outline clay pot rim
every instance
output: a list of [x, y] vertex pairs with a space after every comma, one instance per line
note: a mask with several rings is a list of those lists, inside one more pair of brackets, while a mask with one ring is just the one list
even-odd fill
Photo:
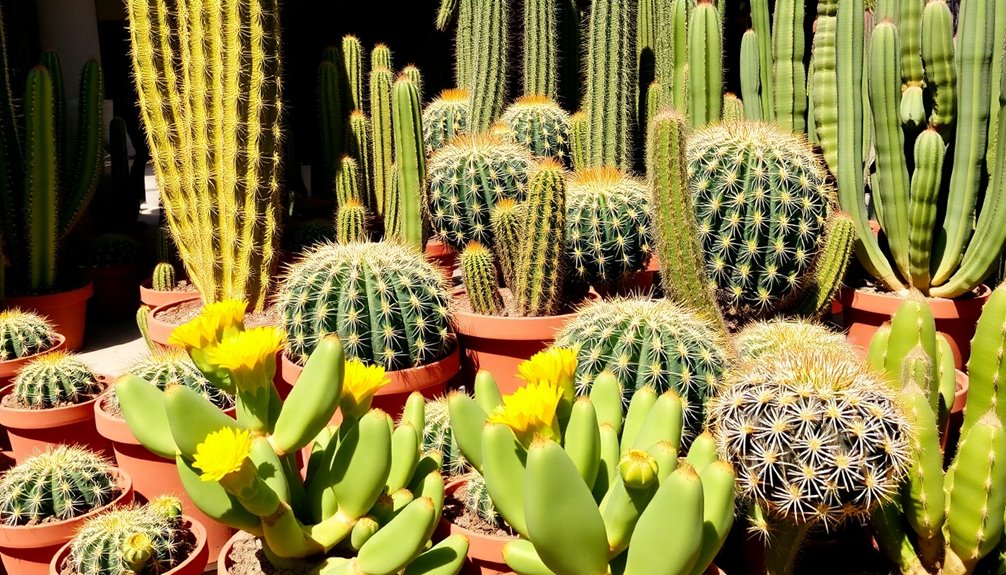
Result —
[[93, 282], [89, 280], [85, 283], [75, 288], [50, 293], [18, 295], [10, 294], [6, 296], [6, 307], [25, 307], [36, 305], [36, 302], [57, 299], [65, 299], [70, 303], [85, 301], [93, 295]]
[[0, 361], [0, 377], [12, 377], [25, 365], [38, 358], [47, 354], [62, 350], [65, 347], [66, 339], [61, 333], [54, 332], [57, 344], [44, 351], [28, 356], [11, 360], [4, 361]]
[[152, 284], [152, 277], [148, 277], [141, 281], [139, 286], [141, 294], [141, 298], [146, 291], [155, 294], [172, 294], [185, 295], [187, 300], [199, 296], [199, 292], [190, 281], [189, 285], [193, 288], [188, 290], [175, 290], [165, 291], [153, 289]]
[[457, 254], [448, 244], [436, 239], [428, 240], [424, 249], [424, 255], [434, 257], [444, 256], [450, 254]]
[[70, 536], [77, 527], [87, 520], [108, 510], [119, 506], [131, 503], [133, 499], [132, 479], [126, 472], [116, 467], [111, 467], [111, 471], [117, 478], [117, 485], [121, 490], [119, 496], [105, 505], [79, 516], [64, 520], [28, 526], [27, 525], [13, 526], [0, 524], [0, 548], [21, 549], [36, 549], [48, 547], [63, 543], [66, 539], [66, 530], [71, 530]]
[[[445, 381], [460, 371], [460, 346], [455, 342], [447, 356], [433, 362], [416, 367], [386, 372], [391, 382], [377, 390], [376, 396], [389, 395], [419, 391]], [[278, 369], [283, 380], [293, 386], [304, 368], [292, 360], [285, 349], [280, 352], [281, 357]]]
[[969, 388], [969, 375], [960, 369], [956, 370], [956, 385], [954, 403], [951, 408], [951, 412], [958, 412], [963, 411], [966, 404]]
[[[170, 308], [179, 306], [194, 301], [199, 300], [201, 296], [199, 296], [197, 291], [197, 295], [157, 306], [151, 309], [148, 315], [148, 321], [151, 326], [155, 323], [165, 326], [170, 326], [175, 327], [182, 324], [170, 324], [162, 320], [156, 319], [156, 314], [166, 310]], [[161, 294], [166, 292], [157, 292]]]
[[[556, 334], [566, 322], [578, 316], [583, 307], [601, 300], [601, 296], [591, 289], [584, 300], [574, 305], [573, 311], [558, 315], [538, 317], [501, 317], [484, 315], [458, 310], [452, 312], [454, 329], [459, 335], [486, 339], [520, 341], [536, 341], [554, 338]], [[467, 293], [462, 285], [450, 291], [454, 299]]]
[[[103, 382], [99, 376], [96, 380], [106, 385], [105, 389], [90, 399], [81, 403], [59, 407], [42, 409], [28, 409], [12, 408], [0, 405], [0, 422], [3, 426], [15, 429], [42, 429], [90, 420], [93, 409], [93, 404], [109, 389], [107, 382]], [[12, 393], [15, 386], [14, 382], [0, 388], [0, 399]]]
[[[893, 292], [883, 292], [858, 288], [842, 288], [841, 299], [843, 306], [849, 306], [867, 312], [889, 315], [905, 297], [901, 294]], [[953, 318], [958, 316], [957, 306], [970, 304], [983, 306], [992, 293], [992, 289], [985, 284], [981, 284], [972, 291], [970, 295], [952, 299], [925, 296], [935, 317]]]
[[[176, 575], [196, 564], [203, 563], [204, 570], [207, 562], [202, 559], [208, 559], [207, 531], [204, 525], [192, 516], [181, 514], [182, 521], [188, 523], [188, 529], [196, 538], [195, 546], [186, 558], [180, 563], [169, 571], [163, 573], [163, 575]], [[61, 575], [61, 565], [70, 552], [72, 540], [62, 546], [52, 559], [49, 565], [49, 575]]]

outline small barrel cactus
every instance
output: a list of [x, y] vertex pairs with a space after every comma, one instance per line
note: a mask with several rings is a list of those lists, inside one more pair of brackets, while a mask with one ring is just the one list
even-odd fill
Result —
[[43, 355], [24, 366], [15, 377], [13, 395], [17, 405], [34, 409], [47, 409], [82, 403], [90, 400], [103, 391], [105, 386], [97, 380], [93, 371], [76, 356], [62, 351]]
[[49, 450], [38, 453], [8, 471], [0, 481], [0, 521], [9, 526], [34, 525], [53, 520], [61, 521], [80, 516], [109, 504], [119, 495], [118, 476], [109, 462], [97, 454], [78, 447], [59, 445]]
[[467, 90], [461, 89], [449, 89], [442, 92], [439, 97], [430, 102], [423, 111], [422, 121], [424, 140], [427, 155], [431, 155], [451, 141], [456, 136], [467, 133], [469, 113], [469, 94]]
[[527, 190], [529, 172], [534, 163], [530, 154], [519, 145], [508, 143], [490, 135], [476, 135], [457, 138], [434, 154], [429, 163], [429, 208], [433, 229], [439, 239], [459, 251], [471, 241], [478, 241], [491, 249], [494, 245], [490, 215], [493, 208], [500, 201], [508, 198], [523, 201]]
[[164, 573], [175, 567], [188, 556], [188, 548], [185, 542], [186, 533], [182, 521], [180, 500], [174, 497], [165, 496], [155, 499], [146, 505], [121, 508], [104, 513], [86, 521], [71, 541], [70, 552], [66, 565], [77, 575], [127, 575]]
[[57, 341], [57, 337], [53, 327], [45, 318], [37, 314], [14, 309], [0, 311], [0, 361], [11, 361], [41, 353], [53, 347]]
[[773, 354], [801, 349], [822, 348], [826, 347], [847, 352], [851, 357], [855, 353], [843, 334], [832, 331], [822, 324], [806, 320], [770, 320], [751, 322], [735, 335], [734, 343], [742, 359], [753, 359]]
[[570, 116], [554, 101], [544, 96], [528, 95], [520, 98], [503, 113], [501, 121], [509, 127], [514, 141], [528, 148], [535, 157], [542, 158], [549, 157], [557, 160], [568, 166], [570, 162]]
[[448, 478], [458, 477], [465, 474], [470, 467], [461, 452], [454, 437], [450, 424], [448, 402], [446, 396], [440, 396], [426, 401], [423, 439], [421, 448], [423, 456], [432, 455], [441, 461], [440, 467]]
[[93, 236], [88, 245], [88, 263], [94, 267], [103, 267], [133, 263], [139, 260], [141, 256], [141, 248], [138, 242], [132, 237], [126, 234], [116, 233], [104, 233]]
[[595, 377], [606, 370], [613, 372], [621, 384], [626, 402], [640, 387], [650, 386], [659, 393], [674, 389], [681, 397], [684, 404], [685, 438], [691, 438], [701, 431], [707, 397], [718, 387], [727, 361], [727, 354], [714, 326], [671, 300], [641, 298], [621, 298], [589, 304], [582, 308], [577, 318], [570, 320], [557, 336], [556, 346], [577, 349], [576, 385], [579, 394], [586, 394], [590, 389]]
[[823, 244], [827, 220], [835, 204], [834, 191], [827, 181], [827, 172], [823, 161], [803, 138], [774, 125], [751, 122], [712, 125], [694, 133], [688, 140], [688, 170], [699, 234], [710, 279], [737, 312], [755, 316], [764, 315], [796, 301], [806, 287]]
[[599, 168], [575, 172], [568, 178], [566, 244], [567, 257], [571, 264], [572, 279], [597, 286], [609, 287], [633, 272], [643, 270], [651, 255], [650, 229], [651, 223], [649, 190], [645, 184], [614, 168]]
[[177, 284], [174, 265], [168, 262], [159, 262], [154, 268], [152, 275], [152, 289], [159, 291], [171, 291]]
[[[229, 394], [212, 385], [202, 372], [197, 368], [187, 354], [179, 350], [162, 351], [139, 360], [128, 368], [127, 373], [134, 375], [163, 390], [173, 385], [182, 385], [199, 393], [214, 405], [225, 410], [234, 406], [235, 402], [233, 397]], [[109, 395], [108, 401], [118, 401], [115, 393]]]
[[290, 268], [280, 290], [278, 303], [286, 336], [286, 351], [295, 362], [304, 363], [320, 341], [328, 333], [338, 333], [348, 357], [381, 364], [389, 371], [416, 367], [444, 358], [454, 346], [449, 314], [450, 296], [444, 285], [442, 273], [424, 259], [423, 255], [410, 247], [391, 243], [361, 243], [318, 245]]

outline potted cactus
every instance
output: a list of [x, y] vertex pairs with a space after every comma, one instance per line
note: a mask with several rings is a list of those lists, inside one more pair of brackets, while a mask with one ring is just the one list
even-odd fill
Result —
[[[78, 123], [75, 143], [69, 140], [72, 130], [67, 124], [67, 106], [60, 58], [53, 52], [43, 53], [42, 62], [29, 71], [21, 105], [16, 105], [20, 97], [11, 86], [2, 18], [0, 14], [0, 144], [4, 151], [0, 158], [0, 188], [3, 192], [0, 226], [5, 242], [4, 248], [13, 268], [6, 275], [6, 305], [34, 311], [46, 316], [66, 339], [65, 345], [70, 350], [77, 350], [83, 345], [87, 299], [93, 294], [91, 284], [79, 277], [62, 260], [67, 247], [66, 241], [89, 204], [100, 179], [102, 160], [102, 113], [103, 91], [101, 66], [94, 60], [88, 61], [81, 70]], [[17, 123], [20, 116], [24, 116], [24, 126]]]
[[[103, 395], [93, 406], [97, 432], [111, 443], [117, 466], [131, 476], [136, 493], [148, 500], [171, 493], [181, 499], [186, 513], [201, 525], [205, 534], [210, 561], [215, 562], [221, 548], [234, 533], [233, 529], [212, 519], [201, 512], [186, 495], [178, 475], [174, 458], [147, 450], [131, 430], [122, 413], [117, 394], [113, 391]], [[174, 349], [146, 357], [131, 365], [126, 372], [162, 390], [173, 385], [180, 385], [193, 389], [231, 417], [235, 416], [234, 400], [232, 395], [213, 386], [182, 350]]]
[[5, 473], [0, 480], [0, 557], [7, 572], [22, 575], [48, 575], [50, 560], [87, 520], [106, 510], [133, 503], [133, 492], [129, 476], [111, 465], [107, 459], [81, 448], [61, 445], [36, 454]]
[[355, 243], [318, 245], [288, 270], [277, 298], [285, 334], [285, 345], [281, 366], [282, 378], [294, 386], [308, 357], [328, 333], [338, 334], [349, 356], [370, 364], [382, 365], [388, 372], [390, 383], [378, 390], [374, 405], [395, 416], [400, 413], [410, 393], [417, 390], [430, 397], [443, 393], [445, 386], [459, 372], [459, 352], [450, 323], [449, 307], [450, 297], [444, 286], [442, 275], [413, 248], [392, 243]]
[[[254, 563], [253, 569], [271, 563], [288, 568], [319, 569], [343, 568], [362, 573], [397, 573], [408, 566], [409, 572], [457, 574], [468, 546], [462, 538], [450, 538], [424, 552], [443, 505], [443, 482], [436, 459], [420, 457], [421, 430], [424, 426], [424, 400], [414, 393], [397, 427], [385, 412], [370, 407], [375, 393], [386, 378], [382, 367], [347, 361], [339, 338], [332, 334], [317, 342], [298, 382], [284, 402], [271, 382], [283, 336], [274, 326], [244, 330], [233, 313], [209, 308], [192, 324], [185, 324], [178, 335], [191, 357], [216, 386], [236, 392], [237, 420], [232, 419], [197, 392], [178, 384], [161, 391], [136, 377], [125, 375], [116, 386], [122, 411], [142, 443], [155, 452], [175, 455], [183, 485], [193, 502], [207, 515], [243, 531], [225, 547], [218, 562], [219, 573], [233, 573], [238, 560]], [[311, 445], [311, 455], [303, 474], [297, 464], [297, 453]], [[232, 546], [250, 547], [265, 550], [265, 560], [256, 553], [229, 554]], [[339, 426], [328, 425], [338, 408], [343, 414]], [[230, 310], [243, 310], [242, 302], [231, 302]]]
[[140, 284], [140, 300], [142, 304], [152, 308], [199, 297], [198, 291], [188, 282], [184, 280], [179, 280], [176, 274], [175, 257], [175, 250], [169, 231], [164, 227], [159, 227], [157, 231], [156, 254], [157, 262], [152, 271], [151, 277]]
[[34, 313], [15, 309], [0, 310], [0, 385], [6, 386], [24, 365], [44, 354], [64, 349], [65, 338], [56, 332], [52, 324], [44, 317]]
[[111, 447], [108, 441], [96, 432], [94, 417], [94, 404], [99, 396], [107, 387], [107, 382], [96, 374], [78, 357], [63, 350], [43, 355], [24, 365], [15, 377], [12, 384], [0, 389], [0, 423], [7, 431], [16, 462], [22, 462], [35, 453], [70, 440], [105, 456], [111, 456]]
[[199, 522], [183, 514], [182, 500], [174, 497], [166, 496], [152, 499], [148, 503], [106, 511], [87, 520], [70, 541], [56, 553], [49, 565], [49, 575], [201, 575], [208, 564], [208, 556], [205, 531]]
[[135, 288], [141, 277], [139, 265], [141, 257], [141, 249], [139, 243], [128, 234], [116, 233], [95, 234], [87, 243], [87, 272], [94, 287], [94, 295], [89, 303], [91, 311], [105, 321], [122, 319], [131, 316], [140, 303]]

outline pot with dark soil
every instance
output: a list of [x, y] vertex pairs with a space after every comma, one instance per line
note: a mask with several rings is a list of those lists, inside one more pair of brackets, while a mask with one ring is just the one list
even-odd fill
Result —
[[[197, 317], [204, 307], [204, 302], [197, 296], [152, 308], [148, 315], [148, 331], [150, 339], [163, 349], [175, 348], [169, 342], [171, 334], [175, 328]], [[263, 311], [259, 312], [247, 311], [245, 317], [244, 324], [247, 328], [270, 325], [277, 325], [278, 316], [275, 307], [268, 307]]]
[[141, 303], [152, 308], [197, 297], [199, 293], [193, 284], [185, 280], [176, 277], [176, 251], [169, 230], [163, 226], [157, 230], [156, 257], [158, 262], [153, 269], [151, 276], [142, 282], [139, 289]]
[[485, 480], [474, 471], [467, 475], [449, 482], [445, 488], [445, 504], [443, 514], [437, 532], [437, 536], [464, 535], [469, 541], [468, 557], [462, 571], [462, 575], [496, 575], [509, 573], [510, 569], [503, 558], [503, 545], [517, 537], [496, 514], [486, 489]]

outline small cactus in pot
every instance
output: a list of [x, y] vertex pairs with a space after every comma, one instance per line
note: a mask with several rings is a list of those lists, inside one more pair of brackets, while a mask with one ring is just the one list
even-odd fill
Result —
[[77, 356], [61, 351], [43, 355], [27, 364], [20, 370], [14, 380], [14, 386], [10, 396], [13, 407], [28, 409], [48, 409], [83, 403], [94, 398], [104, 390], [106, 386], [100, 382], [94, 372]]
[[45, 318], [37, 314], [17, 309], [0, 310], [0, 361], [10, 361], [23, 358], [44, 352], [54, 347], [58, 341], [57, 335], [51, 323]]

